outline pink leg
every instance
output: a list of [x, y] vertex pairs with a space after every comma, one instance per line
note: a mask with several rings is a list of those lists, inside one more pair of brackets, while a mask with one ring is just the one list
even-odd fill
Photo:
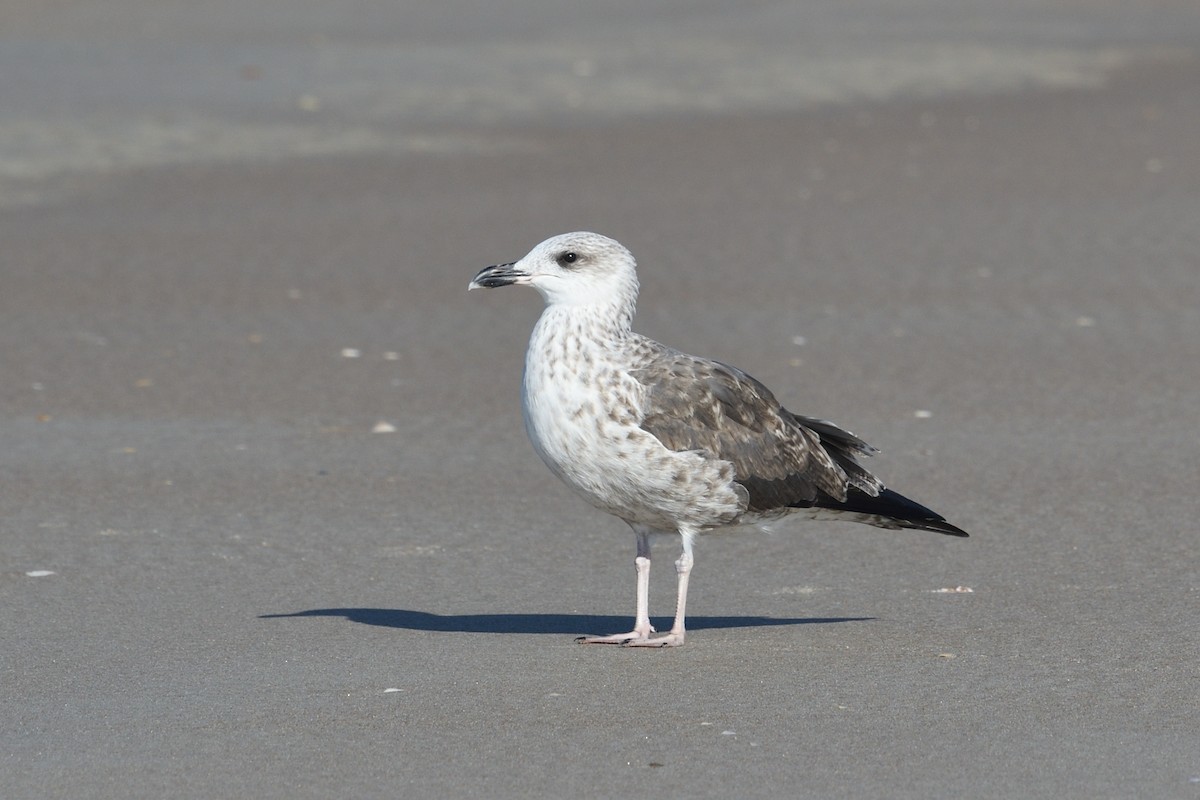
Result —
[[649, 641], [649, 635], [655, 631], [650, 622], [648, 608], [648, 587], [651, 562], [650, 553], [649, 532], [636, 527], [637, 537], [637, 556], [634, 561], [637, 574], [636, 607], [635, 627], [628, 633], [616, 634], [605, 636], [591, 636], [579, 637], [575, 640], [580, 643], [619, 644], [623, 645], [641, 641]]
[[672, 629], [667, 635], [656, 638], [641, 638], [625, 642], [627, 646], [653, 647], [683, 646], [685, 640], [685, 627], [686, 605], [689, 577], [694, 561], [692, 551], [692, 536], [684, 532], [683, 537], [683, 551], [675, 563], [677, 574], [677, 594], [676, 611]]

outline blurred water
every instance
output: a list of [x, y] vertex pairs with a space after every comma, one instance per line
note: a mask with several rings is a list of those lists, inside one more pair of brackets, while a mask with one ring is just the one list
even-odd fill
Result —
[[519, 144], [496, 131], [526, 125], [575, 125], [632, 115], [783, 112], [815, 106], [951, 93], [1015, 91], [1031, 87], [1100, 87], [1114, 70], [1142, 59], [1192, 58], [1200, 41], [1200, 5], [1191, 1], [1138, 3], [1007, 0], [812, 1], [795, 3], [670, 0], [651, 4], [618, 0], [572, 8], [552, 0], [468, 0], [400, 3], [360, 0], [215, 0], [208, 2], [125, 0], [47, 3], [21, 0], [0, 8], [0, 201], [14, 187], [63, 174], [209, 160], [253, 159], [380, 151], [491, 149]]

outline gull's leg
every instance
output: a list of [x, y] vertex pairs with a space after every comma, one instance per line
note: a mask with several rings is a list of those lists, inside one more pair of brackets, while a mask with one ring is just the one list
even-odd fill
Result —
[[606, 636], [593, 636], [577, 637], [579, 643], [626, 644], [641, 641], [649, 641], [649, 636], [654, 630], [650, 623], [648, 608], [648, 590], [650, 567], [650, 531], [635, 525], [634, 529], [637, 536], [637, 555], [635, 562], [637, 577], [635, 626], [631, 632]]
[[682, 541], [682, 553], [675, 563], [677, 574], [677, 594], [676, 611], [672, 629], [667, 635], [656, 638], [639, 638], [624, 643], [629, 646], [653, 647], [682, 646], [685, 640], [685, 628], [686, 602], [690, 572], [694, 562], [693, 551], [694, 534], [688, 531], [681, 531]]

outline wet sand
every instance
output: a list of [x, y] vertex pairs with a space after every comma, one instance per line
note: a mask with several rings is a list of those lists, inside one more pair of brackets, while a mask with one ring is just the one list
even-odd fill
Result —
[[[1200, 68], [1190, 59], [1123, 69], [1102, 89], [851, 105], [790, 114], [612, 120], [592, 127], [513, 125], [489, 133], [515, 145], [497, 153], [373, 155], [183, 165], [67, 179], [49, 201], [2, 208], [0, 500], [3, 784], [6, 797], [622, 797], [634, 792], [666, 797], [1193, 797], [1198, 789], [1196, 480], [1200, 466], [1200, 239]], [[824, 523], [777, 523], [774, 534], [706, 538], [698, 545], [687, 647], [654, 652], [575, 645], [573, 636], [626, 627], [633, 606], [633, 539], [625, 527], [573, 497], [538, 462], [520, 428], [519, 385], [523, 345], [541, 305], [532, 291], [465, 292], [478, 267], [515, 259], [547, 235], [586, 227], [621, 239], [639, 258], [643, 287], [638, 329], [673, 346], [737, 364], [765, 382], [796, 412], [835, 419], [885, 451], [871, 465], [883, 479], [973, 533], [969, 540]], [[674, 551], [660, 547], [651, 584], [653, 616], [669, 617]]]

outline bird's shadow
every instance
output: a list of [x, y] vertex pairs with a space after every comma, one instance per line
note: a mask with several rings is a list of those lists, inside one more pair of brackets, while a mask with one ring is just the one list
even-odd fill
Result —
[[[518, 613], [443, 615], [414, 610], [373, 608], [330, 608], [308, 610], [291, 613], [259, 615], [260, 620], [299, 617], [342, 617], [360, 624], [434, 632], [516, 634], [582, 634], [623, 630], [631, 627], [631, 618], [623, 616], [576, 614], [524, 614]], [[779, 618], [755, 616], [688, 616], [687, 623], [688, 630], [817, 624], [869, 621], [874, 617], [823, 617]], [[669, 630], [672, 621], [668, 619], [656, 620], [658, 630]]]

